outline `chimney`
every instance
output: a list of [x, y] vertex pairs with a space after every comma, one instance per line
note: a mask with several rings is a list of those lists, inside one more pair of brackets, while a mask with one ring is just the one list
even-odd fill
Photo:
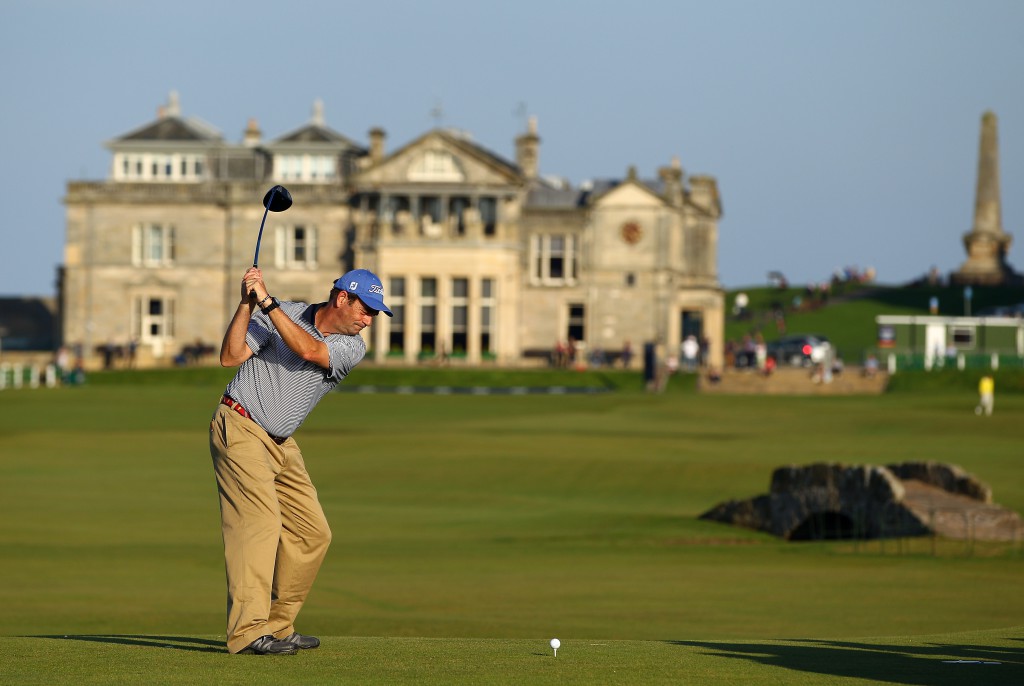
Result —
[[678, 156], [673, 156], [670, 167], [663, 167], [659, 169], [659, 174], [664, 186], [664, 197], [669, 204], [675, 207], [681, 207], [683, 203], [683, 189], [682, 185], [683, 171]]
[[720, 216], [722, 211], [721, 202], [715, 177], [702, 175], [703, 176], [690, 176], [690, 183], [691, 187], [690, 198], [691, 203], [704, 210], [716, 218]]
[[250, 147], [254, 147], [260, 144], [261, 140], [261, 131], [255, 118], [249, 118], [246, 129], [245, 128], [243, 139], [243, 145]]
[[369, 131], [370, 147], [370, 162], [375, 165], [382, 161], [384, 154], [384, 148], [386, 133], [384, 129], [379, 127], [374, 127]]
[[312, 111], [311, 122], [314, 126], [323, 127], [325, 123], [324, 108], [323, 101], [319, 99], [316, 99], [313, 104]]
[[534, 115], [528, 119], [528, 131], [515, 139], [516, 151], [516, 162], [526, 179], [530, 181], [537, 179], [539, 169], [539, 147], [540, 139], [537, 133], [537, 119]]
[[181, 117], [181, 112], [178, 92], [172, 90], [169, 94], [168, 104], [166, 111], [167, 116], [174, 117]]

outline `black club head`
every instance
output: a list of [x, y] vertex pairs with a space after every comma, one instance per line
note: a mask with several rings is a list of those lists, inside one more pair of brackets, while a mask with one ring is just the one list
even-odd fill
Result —
[[293, 202], [290, 192], [284, 187], [280, 185], [276, 185], [268, 191], [263, 200], [263, 204], [267, 210], [275, 212], [282, 212], [290, 208]]

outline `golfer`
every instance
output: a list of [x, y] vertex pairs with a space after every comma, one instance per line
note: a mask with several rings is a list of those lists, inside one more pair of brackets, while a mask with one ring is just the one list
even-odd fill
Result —
[[227, 646], [229, 653], [286, 654], [319, 646], [319, 639], [297, 633], [293, 624], [312, 586], [331, 539], [331, 532], [293, 434], [321, 398], [339, 384], [363, 358], [366, 348], [360, 334], [380, 311], [393, 316], [383, 301], [382, 281], [370, 271], [357, 268], [335, 281], [326, 303], [281, 302], [269, 294], [260, 270], [254, 267], [246, 271], [240, 286], [241, 299], [224, 336], [219, 358], [223, 366], [240, 366], [218, 406], [210, 424], [210, 447], [219, 493], [227, 584]]
[[979, 403], [976, 409], [976, 414], [981, 415], [991, 416], [994, 409], [994, 380], [992, 376], [986, 374], [979, 380]]

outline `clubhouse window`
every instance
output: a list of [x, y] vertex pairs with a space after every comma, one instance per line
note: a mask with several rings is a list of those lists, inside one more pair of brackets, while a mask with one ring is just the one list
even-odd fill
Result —
[[394, 316], [387, 320], [388, 330], [388, 354], [401, 354], [405, 348], [405, 334], [406, 328], [405, 277], [392, 277], [389, 282], [389, 289], [386, 301]]
[[132, 263], [137, 266], [150, 267], [161, 267], [173, 265], [175, 258], [175, 231], [174, 226], [154, 223], [147, 223], [134, 226], [132, 230]]
[[318, 235], [316, 227], [301, 225], [276, 228], [275, 257], [275, 264], [277, 268], [297, 270], [316, 269], [318, 260]]

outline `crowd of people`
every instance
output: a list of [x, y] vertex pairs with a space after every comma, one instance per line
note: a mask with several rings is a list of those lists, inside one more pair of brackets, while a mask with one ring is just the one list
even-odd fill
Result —
[[130, 369], [135, 368], [137, 358], [138, 344], [138, 340], [134, 338], [123, 344], [116, 344], [112, 341], [108, 341], [103, 344], [96, 346], [95, 352], [103, 358], [103, 369], [109, 370], [119, 366]]
[[[85, 346], [81, 343], [74, 343], [69, 345], [61, 346], [56, 350], [53, 360], [60, 382], [64, 384], [79, 384], [85, 381]], [[125, 343], [116, 343], [110, 340], [94, 347], [93, 351], [102, 361], [102, 370], [127, 369], [136, 369], [138, 359], [139, 343], [137, 339], [132, 339]], [[178, 366], [204, 364], [216, 351], [214, 346], [197, 339], [194, 343], [184, 345], [173, 358], [174, 364]]]
[[586, 344], [571, 337], [566, 340], [557, 341], [550, 355], [550, 363], [552, 367], [560, 369], [579, 368], [597, 368], [618, 366], [627, 369], [631, 367], [635, 354], [631, 341], [625, 340], [620, 350], [609, 350], [596, 346], [588, 350]]

